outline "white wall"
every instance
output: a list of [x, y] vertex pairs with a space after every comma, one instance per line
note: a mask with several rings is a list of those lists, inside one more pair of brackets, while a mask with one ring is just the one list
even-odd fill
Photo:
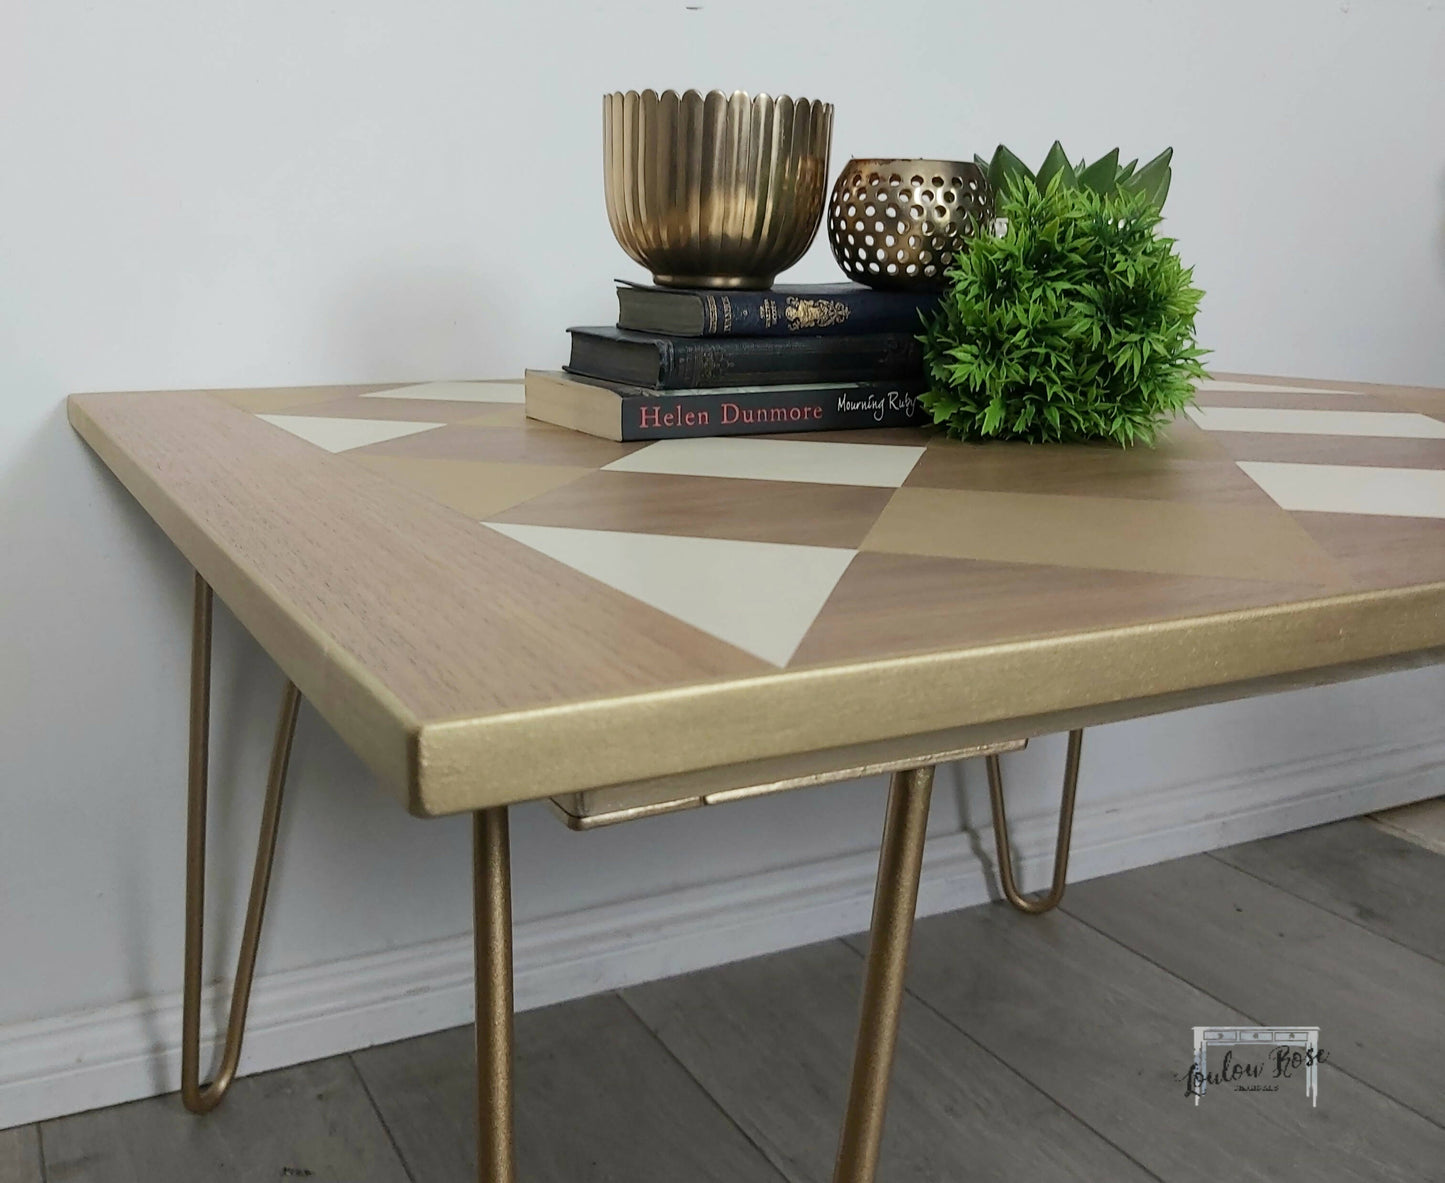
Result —
[[[1059, 135], [1074, 154], [1177, 148], [1168, 223], [1209, 294], [1199, 327], [1219, 369], [1445, 385], [1445, 9], [1423, 2], [934, 3], [902, 8], [860, 3], [351, 3], [0, 0], [0, 1125], [174, 1085], [174, 1000], [180, 965], [188, 569], [67, 427], [60, 402], [68, 391], [503, 376], [560, 359], [565, 325], [612, 315], [611, 277], [639, 274], [611, 240], [600, 191], [600, 93], [623, 86], [724, 86], [822, 96], [837, 103], [834, 168], [852, 154], [969, 156], [1002, 140], [1034, 159]], [[524, 999], [538, 1000], [858, 926], [879, 818], [879, 784], [861, 784], [577, 837], [534, 805], [514, 820]], [[414, 822], [380, 795], [361, 766], [309, 711], [303, 714], [257, 1007], [266, 1013], [249, 1063], [275, 1063], [464, 1018], [459, 935], [468, 929], [466, 822]], [[1439, 791], [1445, 678], [1427, 671], [1098, 731], [1086, 745], [1081, 874]], [[222, 611], [218, 620], [211, 947], [235, 938], [279, 675]], [[1061, 746], [1045, 742], [1012, 763], [1021, 830], [1042, 851]], [[929, 907], [982, 898], [985, 883], [968, 838], [942, 839]], [[298, 1000], [364, 980], [390, 996], [389, 1007], [301, 1023]], [[752, 901], [758, 917], [723, 940], [705, 912], [712, 898]], [[453, 974], [434, 1000], [405, 1002], [410, 963]], [[961, 798], [945, 777], [934, 826], [957, 833]], [[822, 239], [789, 279], [836, 277]], [[65, 1073], [70, 1056], [113, 1061], [106, 1071]], [[979, 769], [969, 768], [968, 816], [981, 819]]]

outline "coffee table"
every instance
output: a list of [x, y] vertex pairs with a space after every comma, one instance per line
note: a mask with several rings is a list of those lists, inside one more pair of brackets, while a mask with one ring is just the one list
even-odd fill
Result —
[[[621, 444], [525, 420], [517, 381], [74, 395], [70, 423], [194, 566], [182, 1100], [199, 1113], [221, 1102], [237, 1069], [298, 705], [303, 694], [414, 815], [473, 814], [480, 1178], [493, 1183], [513, 1180], [511, 915], [508, 806], [544, 798], [577, 830], [883, 771], [891, 773], [858, 1040], [834, 1179], [865, 1183], [876, 1171], [935, 765], [979, 754], [987, 759], [1002, 892], [1021, 911], [1046, 911], [1063, 895], [1083, 730], [1087, 725], [1445, 660], [1445, 391], [1221, 374], [1152, 449], [960, 444], [919, 429]], [[212, 589], [287, 674], [221, 1067], [203, 1086], [199, 1064]], [[1052, 888], [1026, 897], [1013, 880], [1000, 756], [1034, 735], [1070, 731]]]

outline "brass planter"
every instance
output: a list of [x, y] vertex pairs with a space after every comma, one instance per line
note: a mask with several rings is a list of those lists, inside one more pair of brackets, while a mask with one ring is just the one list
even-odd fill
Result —
[[631, 258], [650, 271], [659, 286], [717, 288], [768, 288], [778, 273], [799, 260], [815, 236], [824, 210], [833, 109], [831, 103], [780, 96], [664, 91], [661, 95], [648, 90], [610, 93], [604, 97], [604, 177], [608, 218], [617, 240]]
[[851, 159], [836, 181], [829, 203], [828, 235], [835, 259], [848, 277], [877, 288], [941, 288], [953, 256], [965, 247], [968, 239], [990, 224], [993, 216], [992, 194], [982, 170], [970, 162], [920, 159]]

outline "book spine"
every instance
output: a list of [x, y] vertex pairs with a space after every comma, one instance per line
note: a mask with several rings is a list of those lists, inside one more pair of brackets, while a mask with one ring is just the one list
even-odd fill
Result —
[[740, 394], [676, 395], [661, 394], [623, 398], [621, 436], [624, 441], [913, 426], [929, 425], [933, 419], [918, 401], [921, 384], [872, 383], [829, 390], [785, 391]]
[[790, 383], [912, 380], [923, 375], [921, 344], [910, 334], [870, 334], [838, 340], [800, 338], [782, 342], [765, 339], [712, 340], [699, 338], [659, 338], [659, 389], [679, 389]]
[[931, 311], [937, 303], [937, 293], [926, 292], [911, 296], [866, 289], [854, 292], [814, 296], [765, 292], [701, 292], [696, 295], [702, 306], [702, 337], [757, 337], [820, 336], [883, 332], [921, 332], [922, 314]]

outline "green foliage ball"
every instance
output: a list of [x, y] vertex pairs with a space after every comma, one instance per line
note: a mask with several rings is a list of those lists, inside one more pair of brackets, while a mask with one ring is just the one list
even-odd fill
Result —
[[1192, 399], [1194, 381], [1205, 376], [1195, 338], [1195, 317], [1202, 294], [1174, 252], [1174, 240], [1155, 233], [1161, 216], [1146, 195], [1119, 191], [1105, 195], [1052, 183], [1042, 190], [1029, 181], [1001, 197], [997, 213], [1008, 221], [1001, 237], [982, 232], [956, 259], [938, 308], [922, 336], [930, 389], [920, 400], [952, 437], [974, 440], [997, 438], [1047, 443], [1104, 439], [1123, 445], [1152, 441], [1156, 432]]

